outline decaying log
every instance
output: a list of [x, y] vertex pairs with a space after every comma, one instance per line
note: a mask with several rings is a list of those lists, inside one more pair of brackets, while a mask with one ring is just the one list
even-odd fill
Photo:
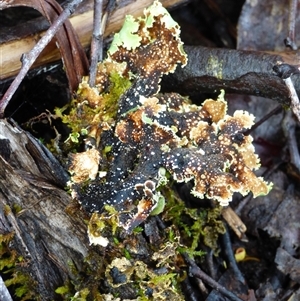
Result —
[[[88, 244], [86, 230], [86, 226], [81, 218], [68, 215], [65, 210], [71, 198], [63, 189], [66, 183], [68, 176], [57, 161], [43, 145], [29, 134], [23, 131], [15, 125], [5, 120], [0, 120], [0, 234], [14, 233], [14, 237], [10, 245], [23, 258], [23, 263], [26, 267], [26, 273], [32, 276], [38, 295], [44, 300], [56, 300], [55, 289], [64, 284], [67, 279], [74, 279], [74, 266], [80, 270], [83, 260], [87, 256]], [[21, 211], [15, 212], [16, 207], [21, 208]]]
[[[17, 74], [21, 66], [20, 57], [21, 59], [22, 54], [26, 53], [32, 49], [43, 33], [39, 32], [32, 34], [32, 32], [25, 32], [22, 29], [22, 33], [26, 36], [18, 36], [9, 37], [3, 33], [0, 36], [1, 37], [0, 44], [1, 62], [0, 67], [0, 80], [2, 80], [13, 76]], [[106, 30], [103, 37], [107, 37], [111, 34], [119, 30], [123, 24], [125, 15], [129, 14], [135, 17], [140, 16], [145, 8], [152, 4], [153, 0], [129, 1], [121, 0], [123, 1], [118, 2], [116, 9], [109, 18]], [[93, 8], [92, 1], [89, 0], [84, 3], [84, 7], [81, 7], [79, 14], [73, 16], [70, 20], [75, 30], [79, 37], [81, 44], [86, 48], [90, 46], [93, 24]], [[35, 63], [33, 67], [38, 67], [60, 59], [60, 55], [54, 40], [45, 49], [40, 57]], [[180, 4], [187, 2], [189, 0], [161, 0], [162, 4], [167, 8], [171, 8]], [[36, 23], [40, 28], [46, 29], [47, 23], [43, 23], [40, 26], [39, 22], [30, 22], [33, 31]], [[23, 23], [22, 28], [26, 27]], [[0, 10], [4, 7], [0, 6]], [[19, 31], [15, 29], [14, 32]]]

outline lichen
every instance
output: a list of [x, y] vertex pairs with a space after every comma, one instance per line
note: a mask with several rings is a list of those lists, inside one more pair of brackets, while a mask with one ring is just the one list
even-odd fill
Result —
[[[254, 121], [254, 116], [244, 111], [236, 111], [233, 116], [227, 115], [227, 106], [222, 93], [217, 100], [208, 99], [200, 106], [193, 105], [187, 98], [175, 93], [159, 94], [159, 83], [162, 76], [174, 71], [178, 64], [185, 65], [187, 61], [179, 35], [181, 29], [157, 0], [153, 5], [144, 11], [144, 16], [137, 19], [127, 17], [124, 26], [114, 39], [106, 60], [98, 65], [97, 85], [93, 88], [89, 87], [87, 78], [84, 78], [77, 92], [78, 97], [69, 108], [69, 115], [60, 113], [64, 121], [70, 125], [72, 132], [82, 136], [82, 129], [84, 129], [86, 151], [77, 153], [69, 156], [69, 170], [72, 176], [70, 184], [72, 196], [78, 200], [86, 211], [94, 213], [93, 219], [108, 220], [101, 214], [105, 205], [113, 206], [116, 223], [129, 233], [152, 213], [162, 213], [166, 198], [161, 190], [170, 180], [177, 183], [193, 183], [191, 194], [200, 199], [206, 198], [214, 200], [223, 206], [227, 206], [235, 192], [245, 195], [252, 191], [254, 196], [268, 193], [270, 186], [253, 172], [259, 167], [259, 158], [255, 155], [251, 137], [243, 134], [244, 129], [251, 127]], [[99, 242], [106, 244], [97, 233], [100, 229], [96, 230], [90, 227], [89, 232], [93, 243]]]
[[206, 72], [207, 74], [215, 77], [221, 80], [222, 80], [223, 76], [223, 60], [218, 60], [220, 59], [216, 56], [210, 55], [210, 58], [209, 56], [208, 61], [206, 67], [205, 66]]
[[136, 108], [121, 116], [115, 127], [114, 133], [115, 142], [112, 149], [112, 159], [106, 182], [100, 181], [99, 177], [90, 183], [82, 190], [80, 185], [74, 186], [77, 196], [84, 208], [92, 212], [100, 211], [105, 203], [115, 207], [120, 214], [119, 222], [126, 230], [130, 231], [144, 220], [157, 206], [159, 200], [165, 200], [159, 188], [167, 183], [166, 178], [162, 180], [161, 171], [163, 167], [173, 180], [179, 183], [195, 181], [191, 193], [198, 198], [210, 198], [218, 201], [222, 206], [226, 206], [231, 199], [234, 192], [239, 192], [244, 195], [252, 191], [255, 196], [268, 193], [269, 188], [262, 178], [257, 177], [252, 170], [259, 167], [259, 158], [255, 155], [251, 137], [242, 135], [243, 129], [251, 127], [254, 117], [246, 112], [238, 111], [232, 116], [226, 115], [226, 103], [222, 100], [206, 100], [202, 106], [196, 108], [179, 95], [175, 94], [162, 95], [157, 94], [148, 98], [140, 97], [140, 103]]
[[[217, 100], [207, 99], [199, 106], [194, 104], [187, 98], [175, 93], [161, 94], [159, 84], [163, 75], [173, 72], [178, 65], [184, 66], [188, 61], [180, 38], [180, 28], [157, 0], [153, 5], [144, 11], [144, 16], [136, 18], [128, 16], [122, 29], [114, 38], [105, 60], [98, 64], [96, 87], [90, 87], [86, 76], [82, 81], [71, 104], [61, 109], [56, 109], [56, 114], [70, 127], [70, 135], [63, 145], [63, 151], [68, 153], [68, 169], [71, 175], [69, 186], [72, 197], [77, 200], [88, 214], [87, 231], [91, 247], [77, 279], [73, 279], [56, 290], [66, 299], [79, 300], [91, 299], [96, 300], [164, 300], [169, 299], [184, 300], [180, 286], [186, 275], [182, 270], [182, 253], [195, 257], [203, 256], [202, 246], [206, 245], [218, 254], [218, 238], [225, 230], [221, 216], [222, 206], [227, 206], [236, 191], [244, 195], [250, 192], [255, 196], [268, 193], [270, 186], [253, 172], [259, 167], [259, 160], [254, 151], [251, 136], [244, 135], [244, 130], [253, 126], [254, 116], [244, 111], [236, 111], [231, 117], [227, 113], [227, 106], [223, 90]], [[208, 208], [189, 208], [174, 188], [180, 185], [190, 188], [190, 195], [198, 200], [210, 198], [212, 207]], [[151, 236], [142, 223], [149, 217], [149, 223], [156, 219], [150, 215], [161, 215], [166, 227], [163, 232], [159, 230]]]
[[[124, 26], [114, 39], [106, 60], [99, 64], [96, 88], [89, 88], [86, 77], [81, 83], [77, 93], [78, 97], [71, 106], [69, 115], [61, 115], [63, 121], [69, 124], [73, 133], [82, 134], [82, 129], [86, 130], [86, 140], [92, 141], [87, 151], [71, 155], [69, 171], [72, 175], [71, 189], [73, 197], [77, 198], [84, 208], [90, 212], [101, 212], [105, 204], [113, 206], [119, 214], [118, 219], [119, 225], [130, 232], [153, 212], [160, 213], [163, 209], [164, 197], [159, 188], [167, 184], [168, 178], [160, 176], [163, 169], [170, 177], [177, 183], [195, 181], [191, 193], [198, 198], [212, 198], [225, 207], [231, 199], [234, 192], [239, 192], [244, 195], [252, 191], [255, 196], [268, 193], [269, 186], [260, 178], [256, 177], [253, 170], [259, 167], [259, 159], [254, 153], [251, 136], [243, 136], [242, 131], [253, 124], [254, 117], [247, 112], [238, 111], [231, 116], [226, 115], [227, 105], [222, 96], [217, 100], [208, 99], [200, 107], [193, 105], [185, 98], [175, 93], [163, 95], [158, 93], [161, 75], [174, 71], [178, 62], [185, 66], [187, 58], [182, 49], [182, 43], [179, 37], [179, 28], [159, 2], [155, 1], [153, 5], [144, 11], [144, 16], [136, 20], [132, 17], [127, 17]], [[109, 151], [103, 152], [109, 145]]]
[[[158, 251], [153, 253], [151, 260], [152, 264], [146, 264], [145, 262], [138, 260], [131, 260], [124, 257], [114, 258], [110, 264], [106, 267], [105, 276], [109, 286], [111, 286], [116, 292], [122, 290], [123, 286], [129, 285], [137, 289], [139, 297], [135, 300], [144, 300], [143, 297], [147, 300], [165, 300], [170, 297], [174, 300], [185, 300], [179, 288], [181, 279], [179, 274], [175, 272], [177, 263], [180, 262], [176, 251], [178, 247], [178, 241], [171, 242], [167, 241], [158, 246]], [[156, 268], [151, 268], [150, 266], [154, 266]]]

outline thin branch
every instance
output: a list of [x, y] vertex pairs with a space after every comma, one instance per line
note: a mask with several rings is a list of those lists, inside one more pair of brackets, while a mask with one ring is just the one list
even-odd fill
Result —
[[244, 301], [238, 297], [223, 286], [219, 284], [200, 269], [196, 264], [194, 260], [190, 258], [187, 254], [183, 254], [184, 257], [186, 261], [189, 265], [189, 272], [190, 276], [195, 277], [201, 279], [210, 286], [221, 293], [225, 296], [229, 298], [233, 301]]
[[20, 71], [4, 95], [0, 102], [0, 118], [4, 118], [4, 112], [6, 107], [22, 81], [26, 75], [30, 68], [42, 51], [48, 44], [52, 39], [57, 32], [68, 18], [74, 12], [77, 7], [83, 0], [75, 0], [71, 1], [57, 19], [53, 22], [45, 35], [39, 40], [34, 48], [28, 53], [23, 55], [21, 59], [22, 63], [22, 66]]
[[296, 116], [299, 122], [300, 120], [300, 105], [298, 96], [293, 83], [291, 79], [291, 77], [287, 77], [289, 78], [283, 79], [286, 85], [290, 92], [291, 103], [291, 107], [293, 112]]
[[115, 0], [110, 0], [107, 6], [104, 14], [102, 16], [103, 8], [103, 0], [94, 0], [94, 19], [93, 32], [91, 44], [91, 56], [89, 84], [92, 88], [95, 84], [97, 69], [97, 63], [103, 60], [103, 38], [108, 18], [112, 11], [115, 4]]
[[297, 8], [298, 0], [290, 0], [289, 7], [289, 32], [288, 37], [284, 40], [286, 47], [290, 47], [293, 50], [297, 50], [297, 46], [295, 42], [295, 26], [296, 20]]
[[289, 97], [291, 101], [291, 107], [293, 112], [296, 116], [299, 122], [300, 120], [300, 105], [298, 96], [295, 87], [291, 78], [292, 74], [299, 74], [300, 72], [299, 65], [281, 64], [277, 64], [273, 66], [273, 69], [277, 76], [281, 78], [285, 84], [289, 92]]
[[89, 84], [92, 88], [95, 85], [97, 66], [98, 61], [102, 60], [103, 44], [103, 40], [102, 19], [103, 1], [101, 0], [94, 0], [94, 17], [93, 32], [91, 44], [91, 50], [90, 71]]
[[213, 278], [211, 279], [216, 279], [216, 275], [217, 275], [216, 271], [214, 267], [213, 256], [214, 258], [214, 253], [212, 249], [211, 249], [207, 252], [206, 257], [207, 263], [210, 276]]
[[235, 211], [229, 206], [222, 208], [222, 216], [230, 228], [232, 229], [239, 239], [245, 242], [249, 241], [248, 240], [246, 234], [247, 228], [246, 226]]
[[[229, 49], [209, 48], [198, 46], [185, 46], [184, 48], [189, 59], [187, 65], [183, 68], [177, 68], [175, 73], [169, 75], [162, 80], [162, 87], [165, 92], [177, 92], [192, 96], [201, 93], [215, 93], [223, 88], [228, 93], [234, 93], [260, 96], [273, 99], [284, 105], [288, 105], [290, 101], [287, 88], [283, 81], [274, 72], [272, 67], [278, 63], [296, 65], [297, 59], [291, 51], [289, 57], [283, 54], [273, 54], [254, 51], [245, 51]], [[300, 92], [300, 73], [294, 76], [296, 90]], [[211, 57], [217, 58], [213, 66], [206, 63], [210, 61]]]
[[224, 251], [229, 262], [229, 264], [232, 269], [237, 280], [244, 284], [246, 284], [246, 281], [238, 266], [233, 252], [232, 245], [229, 234], [228, 228], [225, 223], [225, 225], [226, 231], [222, 237], [222, 241], [224, 249]]

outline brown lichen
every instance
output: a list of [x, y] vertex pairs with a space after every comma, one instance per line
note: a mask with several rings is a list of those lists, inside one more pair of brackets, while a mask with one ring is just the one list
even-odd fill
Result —
[[[176, 182], [183, 182], [194, 181], [194, 186], [191, 193], [200, 198], [211, 198], [219, 201], [221, 205], [228, 205], [234, 192], [239, 192], [244, 195], [251, 191], [256, 195], [268, 193], [268, 185], [260, 178], [254, 174], [253, 169], [259, 167], [259, 161], [254, 152], [251, 138], [242, 134], [243, 129], [250, 126], [253, 119], [250, 115], [239, 111], [232, 117], [225, 114], [224, 101], [215, 101], [209, 100], [209, 113], [207, 109], [207, 103], [192, 112], [180, 112], [169, 108], [164, 103], [165, 96], [156, 95], [148, 99], [142, 98], [139, 107], [121, 118], [116, 124], [115, 135], [117, 142], [113, 147], [113, 159], [111, 168], [114, 164], [117, 171], [122, 165], [117, 164], [127, 159], [123, 157], [123, 149], [132, 150], [136, 155], [131, 157], [130, 171], [126, 170], [120, 170], [116, 182], [108, 181], [104, 184], [93, 182], [82, 191], [77, 190], [79, 198], [85, 208], [93, 212], [100, 210], [104, 204], [109, 204], [115, 207], [120, 213], [120, 225], [130, 231], [144, 220], [156, 206], [158, 199], [163, 197], [157, 189], [159, 181], [159, 168], [165, 168]], [[177, 95], [182, 101], [181, 107], [186, 100]], [[211, 116], [210, 112], [217, 112]], [[129, 161], [122, 164], [127, 165]]]
[[[268, 193], [268, 185], [252, 171], [259, 167], [259, 161], [254, 152], [251, 136], [243, 136], [243, 130], [253, 124], [253, 116], [243, 111], [236, 111], [233, 116], [226, 115], [227, 105], [221, 96], [217, 101], [210, 99], [205, 101], [202, 106], [192, 105], [186, 98], [174, 93], [162, 95], [158, 94], [161, 75], [174, 71], [178, 63], [186, 64], [186, 59], [179, 36], [179, 25], [171, 19], [168, 13], [156, 0], [152, 7], [145, 11], [145, 16], [136, 20], [128, 16], [122, 30], [115, 38], [109, 51], [107, 60], [99, 66], [98, 90], [89, 88], [85, 82], [80, 87], [79, 94], [86, 99], [90, 110], [96, 110], [95, 115], [89, 118], [91, 124], [86, 126], [89, 132], [87, 136], [91, 136], [98, 142], [93, 145], [89, 145], [98, 156], [90, 170], [74, 167], [77, 163], [73, 161], [71, 170], [75, 180], [72, 185], [73, 194], [88, 212], [100, 212], [106, 204], [114, 207], [119, 214], [118, 220], [120, 225], [129, 232], [147, 218], [164, 198], [159, 187], [167, 184], [166, 171], [175, 182], [194, 182], [191, 193], [197, 197], [214, 199], [224, 206], [230, 201], [234, 192], [239, 192], [244, 195], [251, 191], [255, 196]], [[107, 78], [104, 73], [111, 67], [116, 72], [117, 66], [119, 75], [131, 81], [131, 86], [123, 92], [117, 100], [106, 102], [102, 99], [111, 99], [106, 92]], [[96, 169], [107, 173], [98, 173], [95, 179], [87, 183], [76, 179], [94, 179]], [[108, 145], [111, 150], [103, 157], [103, 151]], [[80, 162], [84, 155], [72, 156]]]

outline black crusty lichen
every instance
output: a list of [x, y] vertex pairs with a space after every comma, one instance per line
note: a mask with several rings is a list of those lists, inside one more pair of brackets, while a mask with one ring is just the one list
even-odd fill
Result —
[[[101, 213], [106, 205], [112, 206], [117, 214], [116, 220], [119, 226], [130, 232], [150, 215], [164, 200], [164, 195], [161, 189], [170, 179], [178, 183], [191, 181], [194, 183], [191, 192], [196, 197], [214, 199], [224, 206], [228, 205], [234, 192], [239, 192], [243, 195], [251, 192], [256, 196], [268, 193], [270, 186], [261, 178], [256, 176], [253, 171], [259, 167], [259, 158], [255, 155], [251, 136], [243, 136], [243, 130], [253, 125], [254, 117], [246, 111], [236, 111], [233, 116], [227, 115], [227, 105], [222, 95], [216, 100], [208, 99], [200, 106], [193, 105], [187, 98], [175, 93], [159, 94], [159, 83], [163, 75], [174, 71], [179, 63], [183, 68], [187, 61], [179, 35], [181, 29], [157, 0], [153, 5], [144, 11], [144, 16], [137, 19], [128, 16], [122, 29], [115, 37], [109, 50], [107, 59], [98, 66], [97, 85], [93, 88], [89, 87], [85, 78], [78, 89], [71, 116], [61, 114], [64, 121], [69, 124], [73, 134], [76, 133], [88, 142], [86, 151], [70, 155], [69, 169], [71, 176], [70, 186], [73, 197], [77, 199], [85, 210], [92, 213]], [[93, 232], [88, 232], [92, 242], [96, 241]], [[78, 120], [73, 125], [73, 120], [77, 114]], [[106, 245], [102, 238], [101, 244]]]

